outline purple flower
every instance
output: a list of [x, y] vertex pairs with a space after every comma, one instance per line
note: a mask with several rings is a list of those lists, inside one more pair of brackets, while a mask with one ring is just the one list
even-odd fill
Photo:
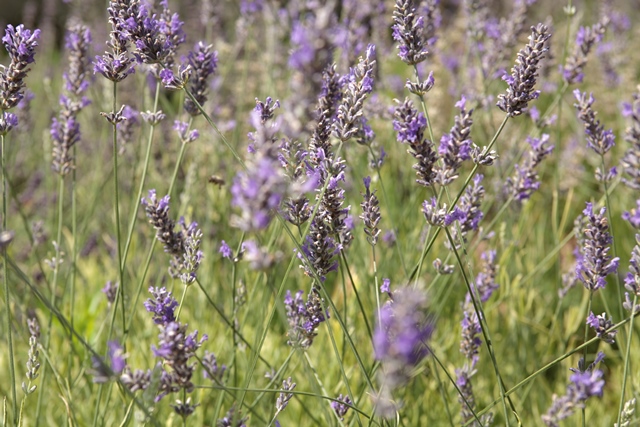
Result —
[[170, 253], [173, 257], [181, 258], [184, 251], [184, 240], [182, 233], [174, 231], [175, 227], [175, 221], [168, 216], [170, 198], [168, 194], [159, 200], [157, 199], [155, 189], [151, 189], [148, 194], [148, 198], [144, 198], [140, 201], [145, 207], [146, 214], [150, 223], [156, 230], [156, 238], [163, 244], [165, 252]]
[[65, 47], [68, 51], [69, 63], [68, 71], [64, 73], [65, 89], [76, 97], [85, 92], [89, 85], [89, 71], [90, 61], [89, 50], [92, 40], [89, 28], [81, 24], [76, 24], [70, 28], [65, 37]]
[[353, 404], [352, 400], [348, 396], [340, 394], [335, 400], [332, 400], [330, 405], [340, 420], [343, 421], [345, 416], [350, 408]]
[[415, 65], [425, 60], [429, 52], [426, 47], [430, 44], [429, 40], [433, 38], [435, 29], [434, 22], [428, 22], [425, 26], [425, 18], [417, 15], [416, 7], [413, 7], [414, 2], [410, 0], [396, 0], [394, 7], [393, 16], [394, 24], [392, 27], [392, 33], [393, 37], [398, 43], [397, 47], [399, 51], [398, 55], [402, 61], [410, 65]]
[[[189, 79], [189, 91], [200, 105], [203, 106], [207, 100], [207, 96], [209, 84], [209, 78], [216, 72], [218, 59], [216, 51], [213, 51], [212, 45], [206, 45], [204, 42], [200, 41], [194, 46], [194, 50], [189, 52], [187, 58], [188, 62], [191, 67], [191, 73]], [[184, 103], [184, 108], [190, 115], [195, 116], [201, 113], [190, 97], [186, 97]]]
[[289, 290], [286, 292], [284, 301], [289, 327], [287, 344], [295, 348], [308, 349], [317, 335], [317, 327], [329, 317], [329, 313], [323, 309], [324, 300], [320, 296], [318, 289], [313, 285], [307, 300], [303, 299], [303, 290], [297, 291], [294, 298]]
[[198, 130], [189, 130], [189, 123], [180, 121], [175, 119], [173, 128], [178, 134], [183, 144], [190, 143], [196, 140], [199, 136]]
[[172, 293], [163, 288], [149, 287], [149, 292], [151, 293], [152, 297], [145, 301], [144, 305], [147, 311], [153, 313], [153, 319], [156, 324], [163, 325], [175, 321], [175, 317], [174, 313], [175, 309], [178, 305], [178, 302], [173, 298]]
[[470, 138], [470, 129], [473, 122], [472, 117], [473, 109], [466, 111], [466, 98], [463, 96], [455, 105], [461, 112], [455, 116], [455, 122], [449, 133], [444, 135], [441, 139], [438, 153], [443, 161], [443, 167], [437, 171], [437, 181], [444, 185], [448, 185], [459, 176], [457, 172], [461, 166], [463, 161], [470, 159], [470, 151], [472, 142]]
[[640, 199], [636, 201], [636, 208], [632, 209], [628, 212], [624, 212], [622, 216], [623, 219], [629, 222], [631, 226], [637, 229], [640, 229]]
[[393, 300], [384, 305], [380, 310], [373, 338], [375, 356], [385, 367], [385, 384], [392, 389], [406, 383], [409, 379], [410, 371], [418, 365], [429, 353], [427, 343], [433, 332], [434, 326], [431, 318], [426, 311], [426, 295], [412, 288], [404, 288], [394, 291]]
[[397, 133], [397, 138], [400, 143], [407, 143], [409, 146], [408, 153], [412, 155], [418, 162], [413, 167], [416, 172], [417, 178], [416, 182], [421, 185], [426, 186], [432, 186], [436, 176], [435, 167], [438, 157], [432, 142], [425, 138], [425, 132], [427, 128], [426, 119], [422, 113], [418, 113], [410, 100], [406, 98], [403, 104], [395, 108], [393, 125]]
[[[559, 427], [559, 422], [573, 414], [575, 410], [584, 408], [587, 400], [594, 396], [602, 397], [605, 381], [602, 379], [603, 375], [603, 370], [595, 369], [595, 365], [601, 361], [604, 355], [599, 355], [595, 362], [585, 370], [580, 370], [572, 369], [573, 373], [570, 377], [570, 381], [564, 396], [554, 396], [552, 405], [542, 419], [546, 426], [551, 427]], [[579, 365], [584, 364], [582, 358]]]
[[519, 51], [517, 56], [516, 63], [512, 69], [511, 75], [504, 75], [503, 80], [507, 82], [509, 86], [505, 94], [498, 95], [498, 101], [497, 106], [511, 117], [519, 115], [525, 110], [530, 100], [538, 99], [539, 91], [534, 90], [537, 79], [537, 72], [540, 61], [548, 50], [548, 39], [552, 36], [548, 32], [548, 28], [541, 23], [536, 26], [531, 28], [532, 33], [529, 37], [529, 42], [525, 48]]
[[389, 294], [389, 296], [391, 292], [390, 287], [391, 280], [387, 278], [383, 278], [382, 283], [382, 284], [380, 287], [380, 292]]
[[226, 258], [231, 259], [233, 255], [233, 251], [232, 250], [227, 243], [223, 240], [222, 239], [219, 251], [219, 253], [221, 253], [223, 258]]
[[216, 355], [205, 350], [205, 354], [202, 358], [202, 364], [204, 368], [203, 374], [204, 378], [210, 379], [219, 383], [223, 382], [224, 375], [227, 369], [226, 365], [218, 366]]
[[603, 17], [600, 22], [596, 23], [591, 27], [580, 27], [577, 33], [574, 48], [572, 53], [567, 59], [566, 64], [562, 72], [564, 80], [569, 84], [581, 83], [584, 77], [583, 70], [587, 63], [588, 56], [594, 46], [602, 40], [608, 23], [608, 18]]
[[107, 345], [108, 348], [107, 353], [108, 366], [101, 358], [94, 356], [92, 358], [92, 365], [93, 383], [106, 383], [113, 377], [118, 376], [122, 373], [126, 366], [125, 357], [123, 353], [123, 349], [117, 341], [110, 341]]
[[118, 283], [115, 283], [115, 284], [111, 281], [107, 281], [103, 289], [101, 290], [105, 295], [107, 299], [109, 307], [110, 306], [115, 302], [115, 301], [117, 294], [118, 287]]
[[507, 178], [507, 192], [517, 200], [522, 202], [529, 199], [534, 192], [539, 188], [540, 184], [539, 177], [536, 168], [541, 162], [546, 157], [552, 152], [554, 145], [548, 145], [549, 138], [549, 134], [542, 134], [541, 139], [528, 137], [527, 141], [531, 148], [521, 166], [517, 164], [515, 166], [515, 173], [513, 177]]
[[75, 168], [72, 147], [79, 141], [81, 136], [80, 131], [80, 126], [76, 119], [74, 111], [70, 111], [63, 106], [61, 113], [59, 118], [53, 118], [50, 130], [50, 134], [52, 139], [53, 153], [52, 169], [61, 175], [65, 175]]
[[15, 114], [7, 112], [2, 111], [0, 115], [0, 135], [5, 135], [18, 125], [18, 118]]
[[364, 101], [373, 88], [373, 70], [376, 63], [375, 57], [376, 51], [374, 45], [369, 45], [366, 50], [366, 56], [360, 57], [358, 65], [350, 70], [347, 87], [341, 103], [338, 108], [338, 112], [337, 117], [333, 125], [335, 135], [342, 141], [346, 141], [357, 134], [359, 130], [358, 124], [363, 116], [363, 109]]
[[360, 216], [365, 225], [365, 232], [368, 241], [372, 246], [376, 245], [380, 231], [378, 224], [381, 218], [378, 198], [375, 194], [375, 190], [372, 194], [370, 190], [371, 177], [364, 178], [365, 192], [363, 195], [364, 200], [361, 204], [363, 213]]
[[609, 227], [607, 218], [605, 214], [605, 208], [602, 208], [599, 213], [594, 213], [593, 208], [591, 203], [587, 203], [583, 214], [588, 221], [583, 230], [585, 237], [583, 247], [579, 249], [583, 257], [577, 261], [575, 272], [577, 278], [581, 281], [588, 290], [593, 291], [605, 287], [606, 283], [606, 276], [617, 271], [619, 258], [613, 258], [609, 255], [610, 245], [613, 240], [608, 231]]
[[24, 96], [24, 89], [25, 85], [24, 80], [30, 70], [29, 65], [35, 61], [35, 48], [38, 44], [38, 39], [40, 35], [40, 29], [32, 31], [19, 24], [15, 29], [12, 25], [7, 25], [5, 33], [2, 42], [9, 55], [10, 63], [8, 67], [3, 67], [0, 71], [0, 110], [7, 110], [16, 106]]
[[598, 154], [603, 155], [611, 149], [615, 144], [615, 136], [612, 130], [604, 130], [604, 126], [596, 118], [597, 113], [591, 109], [594, 99], [592, 94], [581, 93], [577, 88], [573, 93], [578, 103], [574, 105], [578, 111], [578, 117], [583, 122], [588, 146], [590, 148]]
[[623, 178], [623, 182], [629, 187], [636, 190], [640, 189], [640, 92], [633, 93], [633, 102], [626, 107], [622, 114], [627, 113], [626, 117], [630, 117], [630, 123], [625, 132], [625, 140], [630, 145], [620, 162], [624, 172], [630, 179]]
[[610, 344], [614, 344], [617, 330], [609, 330], [614, 324], [611, 318], [607, 318], [606, 313], [597, 316], [591, 311], [586, 322], [587, 325], [594, 329], [598, 338]]

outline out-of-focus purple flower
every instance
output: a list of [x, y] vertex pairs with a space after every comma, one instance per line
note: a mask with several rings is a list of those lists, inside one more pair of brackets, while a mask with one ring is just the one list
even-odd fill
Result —
[[[601, 361], [605, 354], [600, 353], [595, 362], [586, 369], [572, 369], [573, 373], [570, 377], [570, 382], [566, 390], [566, 395], [559, 397], [554, 395], [553, 402], [546, 414], [542, 416], [542, 421], [549, 427], [559, 427], [559, 422], [573, 414], [575, 410], [584, 408], [587, 400], [593, 396], [601, 397], [604, 389], [603, 371], [599, 369], [595, 369], [595, 365]], [[582, 358], [579, 365], [584, 365]]]
[[380, 292], [389, 294], [391, 293], [390, 286], [391, 281], [387, 278], [383, 278], [382, 283], [382, 284], [380, 287]]
[[75, 117], [77, 111], [69, 110], [63, 106], [62, 110], [58, 118], [53, 118], [50, 130], [50, 134], [52, 139], [53, 153], [52, 169], [61, 175], [66, 175], [75, 168], [72, 148], [80, 139], [80, 126]]
[[203, 374], [204, 378], [210, 379], [219, 383], [223, 383], [224, 375], [227, 369], [226, 365], [219, 366], [215, 354], [207, 351], [206, 350], [202, 358], [202, 362], [204, 369]]
[[390, 368], [398, 369], [406, 374], [408, 369], [415, 366], [429, 354], [427, 343], [433, 331], [433, 323], [425, 312], [426, 298], [421, 292], [408, 288], [395, 290], [393, 300], [380, 309], [379, 318], [380, 326], [376, 329], [373, 340], [376, 359], [388, 364]]
[[18, 125], [18, 118], [15, 114], [3, 111], [0, 114], [0, 135], [5, 135]]
[[265, 5], [264, 0], [241, 0], [240, 5], [240, 12], [243, 16], [250, 15], [254, 15], [262, 11]]
[[630, 122], [625, 132], [625, 140], [630, 145], [620, 162], [624, 172], [630, 179], [623, 178], [623, 182], [629, 187], [636, 190], [640, 189], [640, 90], [633, 94], [633, 99], [632, 103], [625, 103], [623, 110], [623, 115], [630, 118]]
[[275, 211], [283, 200], [287, 186], [277, 162], [264, 156], [256, 162], [250, 170], [239, 172], [234, 180], [231, 188], [232, 200], [232, 205], [242, 210], [240, 216], [236, 216], [235, 223], [238, 227], [246, 231], [263, 229], [268, 226]]
[[107, 281], [103, 289], [101, 290], [105, 295], [107, 299], [108, 305], [111, 306], [115, 301], [117, 294], [118, 287], [118, 283], [115, 283], [111, 281]]
[[594, 329], [598, 338], [610, 344], [614, 344], [617, 330], [609, 330], [614, 324], [611, 318], [607, 318], [606, 312], [597, 316], [591, 311], [587, 319], [586, 324]]
[[583, 214], [586, 218], [587, 222], [583, 231], [585, 238], [584, 245], [580, 249], [582, 256], [577, 262], [575, 270], [576, 277], [583, 282], [585, 288], [592, 292], [605, 287], [606, 283], [606, 276], [617, 271], [619, 258], [613, 258], [609, 255], [610, 245], [613, 239], [609, 233], [608, 221], [606, 216], [604, 206], [599, 213], [593, 213], [593, 207], [591, 203], [587, 203]]
[[554, 145], [548, 145], [549, 139], [549, 134], [542, 134], [541, 138], [535, 138], [527, 137], [527, 141], [531, 148], [521, 166], [517, 164], [515, 166], [515, 172], [514, 176], [507, 178], [507, 190], [510, 196], [513, 196], [516, 200], [521, 201], [528, 200], [535, 191], [539, 188], [540, 184], [539, 177], [536, 169], [543, 159], [549, 155], [554, 148]]
[[125, 357], [123, 353], [123, 349], [117, 341], [110, 341], [107, 345], [108, 348], [107, 353], [107, 359], [110, 365], [107, 365], [105, 361], [95, 356], [92, 359], [92, 365], [93, 383], [106, 383], [113, 377], [119, 376], [125, 368], [126, 364]]
[[283, 381], [282, 386], [282, 392], [280, 392], [278, 397], [276, 401], [276, 414], [280, 413], [287, 407], [288, 403], [293, 396], [293, 393], [288, 392], [296, 388], [297, 383], [293, 382], [291, 377], [289, 377]]
[[289, 325], [289, 330], [287, 334], [288, 339], [287, 344], [295, 348], [308, 349], [317, 335], [317, 327], [329, 317], [329, 313], [323, 309], [324, 300], [320, 296], [318, 289], [313, 285], [306, 301], [303, 297], [304, 292], [301, 290], [296, 292], [295, 297], [287, 290], [284, 301], [286, 313]]
[[[189, 78], [188, 90], [202, 107], [207, 100], [207, 95], [209, 84], [209, 79], [216, 71], [218, 61], [217, 52], [213, 50], [212, 45], [206, 45], [204, 42], [200, 41], [194, 46], [194, 50], [189, 52], [187, 58], [188, 62], [191, 67], [191, 74]], [[190, 97], [186, 97], [184, 103], [184, 108], [190, 115], [195, 116], [199, 115], [200, 111]]]
[[425, 138], [425, 134], [427, 127], [426, 118], [422, 113], [418, 113], [411, 101], [407, 98], [404, 103], [395, 108], [393, 126], [397, 133], [397, 138], [400, 143], [407, 143], [409, 146], [408, 152], [419, 162], [412, 167], [416, 172], [417, 178], [416, 182], [421, 185], [426, 186], [432, 186], [436, 176], [435, 167], [438, 157], [432, 142]]
[[381, 374], [381, 395], [376, 398], [376, 407], [381, 416], [389, 416], [395, 405], [388, 399], [398, 387], [402, 387], [409, 381], [412, 370], [430, 353], [428, 342], [434, 330], [433, 320], [426, 310], [427, 299], [423, 293], [412, 288], [403, 288], [394, 291], [392, 300], [388, 302], [380, 309], [373, 338], [373, 345], [376, 359], [382, 363], [383, 367]]
[[588, 56], [594, 46], [602, 40], [609, 20], [606, 16], [591, 27], [580, 27], [576, 35], [575, 43], [572, 54], [567, 59], [566, 64], [562, 72], [564, 80], [569, 84], [581, 83], [584, 77], [583, 70], [587, 63]]
[[196, 129], [190, 130], [189, 123], [180, 121], [175, 119], [173, 128], [178, 134], [183, 144], [190, 143], [194, 141], [199, 137], [199, 133]]
[[531, 100], [537, 99], [539, 95], [539, 91], [534, 90], [537, 79], [537, 71], [539, 67], [539, 62], [544, 58], [545, 54], [548, 50], [548, 41], [551, 36], [546, 26], [540, 23], [535, 27], [531, 27], [532, 33], [529, 37], [529, 42], [525, 48], [519, 51], [517, 56], [516, 63], [512, 69], [511, 75], [504, 75], [503, 80], [507, 82], [509, 86], [504, 94], [498, 95], [498, 101], [497, 106], [511, 117], [519, 115], [524, 111]]
[[127, 105], [126, 104], [122, 112], [123, 121], [119, 122], [116, 126], [117, 132], [117, 140], [120, 145], [119, 154], [122, 155], [125, 151], [127, 144], [133, 142], [133, 135], [134, 129], [139, 123], [139, 118], [140, 113], [133, 108]]
[[588, 146], [590, 148], [598, 154], [603, 155], [611, 149], [615, 144], [615, 136], [612, 130], [604, 130], [604, 127], [596, 117], [597, 113], [591, 108], [595, 98], [590, 93], [588, 97], [586, 92], [582, 93], [577, 89], [573, 92], [578, 103], [574, 104], [578, 112], [579, 119], [583, 122]]
[[89, 51], [92, 40], [89, 28], [81, 24], [76, 24], [70, 28], [65, 37], [65, 47], [68, 51], [69, 63], [68, 69], [63, 75], [66, 91], [78, 97], [85, 92], [89, 85], [89, 80], [90, 60]]
[[340, 394], [335, 400], [332, 400], [330, 405], [340, 420], [343, 421], [348, 411], [353, 403], [349, 396]]
[[222, 239], [220, 247], [219, 252], [223, 256], [221, 257], [231, 259], [233, 255], [233, 251], [232, 250], [227, 243], [223, 240]]
[[204, 256], [202, 251], [200, 249], [200, 244], [202, 237], [202, 231], [198, 228], [196, 222], [192, 222], [186, 229], [183, 235], [184, 237], [184, 251], [181, 266], [184, 271], [179, 276], [184, 285], [191, 285], [196, 279], [196, 273], [201, 263]]
[[173, 298], [173, 297], [171, 292], [167, 291], [165, 287], [158, 288], [154, 287], [149, 287], [149, 292], [151, 293], [152, 297], [146, 300], [144, 304], [147, 311], [153, 313], [153, 319], [156, 324], [163, 325], [175, 321], [175, 316], [174, 312], [179, 303]]
[[15, 27], [8, 25], [2, 38], [2, 42], [9, 55], [10, 63], [8, 67], [3, 67], [0, 71], [0, 110], [7, 110], [16, 106], [24, 96], [24, 92], [25, 84], [24, 80], [30, 70], [29, 65], [35, 61], [35, 49], [38, 44], [40, 33], [39, 29], [34, 30], [33, 32], [22, 25]]

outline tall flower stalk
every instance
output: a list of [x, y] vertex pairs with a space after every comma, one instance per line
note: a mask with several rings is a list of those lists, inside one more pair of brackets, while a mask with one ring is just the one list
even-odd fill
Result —
[[[37, 29], [32, 32], [21, 25], [14, 27], [8, 24], [2, 42], [9, 55], [10, 63], [8, 67], [0, 68], [0, 167], [2, 175], [2, 231], [7, 231], [7, 215], [8, 211], [6, 158], [5, 147], [5, 137], [8, 132], [17, 125], [17, 118], [14, 114], [6, 111], [16, 106], [24, 96], [25, 78], [30, 70], [29, 65], [35, 62], [35, 50], [41, 31]], [[3, 278], [5, 297], [6, 323], [7, 339], [9, 350], [10, 378], [11, 382], [10, 386], [12, 399], [12, 410], [11, 415], [15, 422], [17, 418], [17, 402], [11, 320], [11, 312], [9, 298], [7, 255], [6, 245], [2, 245], [3, 261]]]

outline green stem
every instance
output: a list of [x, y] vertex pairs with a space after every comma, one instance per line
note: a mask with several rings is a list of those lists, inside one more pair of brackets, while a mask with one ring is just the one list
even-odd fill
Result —
[[[58, 275], [61, 255], [60, 246], [61, 248], [62, 230], [63, 207], [64, 193], [64, 180], [62, 175], [59, 175], [58, 202], [58, 219], [56, 241], [55, 262], [51, 287], [50, 304], [55, 308], [55, 300], [57, 289]], [[48, 352], [50, 344], [51, 332], [53, 321], [53, 313], [50, 313], [48, 322], [47, 333], [45, 338], [44, 351]], [[42, 391], [38, 397], [38, 402], [36, 410], [36, 420], [35, 425], [39, 425], [39, 418], [41, 413], [44, 394]], [[41, 389], [43, 390], [46, 383], [46, 379], [48, 375], [48, 364], [44, 364], [42, 370]]]
[[[15, 423], [17, 420], [17, 405], [16, 382], [14, 362], [14, 356], [11, 320], [11, 311], [9, 293], [7, 258], [6, 245], [2, 250], [4, 259], [3, 266], [3, 280], [5, 296], [6, 314], [6, 321], [7, 341], [9, 349], [9, 361], [12, 401], [12, 416]], [[7, 193], [6, 176], [5, 151], [5, 136], [3, 133], [0, 137], [0, 167], [2, 170], [2, 231], [7, 231]], [[0, 111], [0, 114], [4, 114], [4, 111]]]
[[631, 341], [632, 341], [633, 323], [636, 311], [635, 309], [638, 298], [638, 294], [634, 294], [633, 304], [631, 310], [629, 333], [627, 339], [627, 345], [626, 349], [625, 360], [621, 390], [620, 402], [619, 407], [617, 421], [617, 425], [620, 426], [623, 409], [625, 401], [625, 392], [627, 380], [630, 357]]

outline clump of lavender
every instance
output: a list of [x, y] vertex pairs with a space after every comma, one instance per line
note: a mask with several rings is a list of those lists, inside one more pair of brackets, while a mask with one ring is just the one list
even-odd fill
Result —
[[408, 153], [412, 155], [418, 162], [412, 166], [416, 173], [417, 177], [416, 182], [421, 185], [426, 186], [431, 186], [435, 180], [436, 176], [435, 167], [438, 157], [432, 142], [425, 138], [425, 132], [427, 128], [426, 118], [422, 113], [418, 113], [411, 101], [407, 98], [404, 103], [395, 108], [393, 126], [397, 133], [397, 138], [400, 143], [405, 143], [409, 145]]
[[615, 136], [612, 130], [604, 130], [604, 127], [596, 117], [597, 113], [593, 111], [592, 106], [595, 100], [592, 94], [581, 93], [577, 88], [573, 93], [578, 102], [574, 105], [578, 111], [578, 117], [583, 123], [587, 141], [587, 146], [601, 156], [608, 152], [615, 144]]
[[608, 230], [609, 228], [604, 206], [599, 213], [593, 213], [593, 207], [591, 203], [587, 203], [583, 214], [587, 221], [586, 225], [583, 231], [585, 238], [584, 244], [580, 249], [581, 257], [577, 262], [575, 270], [576, 277], [583, 283], [586, 289], [592, 292], [605, 287], [606, 283], [606, 276], [617, 271], [619, 258], [613, 258], [609, 255], [610, 245], [613, 239]]
[[461, 167], [462, 162], [470, 158], [470, 150], [472, 142], [470, 138], [470, 129], [473, 122], [472, 117], [473, 109], [466, 111], [466, 100], [464, 96], [454, 105], [460, 109], [460, 114], [455, 116], [455, 122], [449, 133], [444, 135], [441, 139], [438, 153], [443, 162], [442, 168], [437, 171], [436, 175], [436, 179], [441, 185], [445, 186], [449, 184], [458, 177], [457, 171]]
[[365, 194], [363, 194], [363, 201], [361, 205], [363, 211], [360, 217], [363, 221], [365, 226], [365, 232], [368, 241], [372, 246], [376, 245], [380, 231], [378, 224], [381, 218], [378, 198], [375, 194], [375, 190], [372, 194], [370, 190], [371, 178], [367, 177], [363, 179], [365, 187]]
[[528, 200], [535, 191], [539, 188], [540, 184], [539, 177], [536, 168], [542, 161], [546, 157], [553, 151], [555, 145], [549, 145], [549, 134], [543, 134], [540, 138], [527, 137], [527, 143], [530, 145], [531, 149], [527, 154], [522, 166], [516, 164], [514, 176], [507, 178], [507, 190], [509, 195], [521, 202]]
[[591, 27], [580, 27], [577, 33], [574, 48], [572, 53], [567, 60], [566, 64], [562, 71], [563, 77], [567, 84], [581, 83], [584, 77], [583, 70], [587, 63], [589, 53], [597, 43], [601, 42], [610, 19], [604, 15], [602, 19]]
[[396, 406], [391, 400], [393, 391], [407, 383], [411, 377], [411, 371], [430, 353], [428, 342], [434, 330], [433, 320], [426, 310], [427, 300], [425, 294], [412, 288], [394, 289], [393, 299], [385, 304], [380, 310], [373, 338], [373, 345], [376, 359], [382, 363], [380, 395], [376, 397], [376, 411], [383, 416], [391, 416]]
[[607, 343], [612, 344], [615, 342], [615, 337], [617, 333], [617, 330], [609, 330], [614, 324], [611, 318], [607, 318], [606, 312], [596, 316], [592, 311], [589, 315], [587, 318], [586, 324], [594, 329], [598, 338]]
[[545, 54], [548, 50], [548, 41], [551, 36], [547, 27], [540, 22], [536, 27], [531, 27], [532, 33], [529, 37], [529, 42], [526, 47], [518, 52], [516, 62], [511, 72], [511, 75], [504, 75], [503, 80], [507, 82], [509, 86], [505, 94], [498, 95], [498, 99], [497, 106], [510, 117], [518, 116], [524, 111], [531, 100], [537, 99], [540, 91], [534, 90], [538, 74], [539, 62], [544, 58]]
[[347, 141], [358, 133], [363, 111], [364, 101], [369, 93], [373, 90], [373, 70], [376, 63], [375, 57], [376, 51], [374, 45], [369, 45], [366, 50], [366, 55], [360, 58], [358, 65], [352, 69], [348, 77], [348, 83], [340, 105], [339, 105], [336, 119], [333, 126], [335, 135], [343, 142]]
[[553, 402], [546, 414], [542, 416], [542, 421], [549, 427], [559, 427], [560, 421], [569, 417], [578, 409], [583, 409], [588, 399], [595, 396], [602, 397], [605, 382], [603, 378], [603, 371], [599, 369], [594, 369], [596, 365], [601, 362], [604, 357], [604, 353], [600, 352], [593, 363], [586, 369], [584, 369], [584, 359], [580, 360], [579, 369], [571, 368], [573, 373], [570, 377], [570, 382], [567, 387], [565, 395], [560, 397], [554, 394], [553, 398]]
[[[479, 351], [482, 341], [479, 336], [482, 332], [482, 327], [472, 299], [485, 303], [492, 295], [498, 287], [496, 280], [497, 271], [496, 252], [492, 250], [482, 254], [483, 267], [472, 284], [473, 297], [468, 291], [462, 304], [463, 314], [460, 349], [466, 359], [464, 366], [456, 371], [456, 382], [462, 394], [457, 398], [461, 406], [461, 417], [464, 424], [474, 419], [475, 399], [471, 379], [477, 373], [476, 366], [479, 360]], [[482, 425], [490, 425], [494, 414], [488, 413], [480, 418]]]
[[296, 292], [295, 297], [292, 296], [290, 291], [286, 292], [284, 303], [289, 326], [289, 330], [287, 333], [288, 339], [287, 344], [295, 348], [306, 350], [312, 345], [314, 339], [317, 335], [317, 327], [329, 317], [329, 313], [323, 309], [324, 300], [320, 296], [318, 289], [313, 285], [306, 301], [302, 298], [304, 293], [302, 290]]
[[71, 27], [67, 33], [65, 47], [68, 51], [69, 64], [68, 69], [64, 76], [66, 95], [60, 96], [60, 104], [61, 108], [58, 118], [53, 118], [50, 131], [52, 139], [53, 151], [52, 169], [63, 176], [75, 168], [72, 147], [81, 139], [80, 128], [77, 118], [78, 112], [90, 103], [83, 95], [89, 84], [89, 49], [91, 42], [91, 32], [85, 25], [78, 24]]
[[[189, 52], [187, 58], [188, 62], [191, 67], [188, 89], [200, 106], [203, 106], [207, 100], [207, 96], [209, 83], [209, 79], [216, 71], [218, 59], [216, 50], [214, 51], [212, 45], [206, 45], [204, 42], [200, 41], [194, 46], [194, 50]], [[184, 103], [184, 109], [192, 116], [196, 116], [200, 114], [200, 110], [190, 97], [186, 97]]]
[[429, 53], [427, 47], [434, 42], [435, 30], [435, 22], [425, 22], [424, 17], [417, 15], [417, 11], [413, 0], [396, 0], [394, 7], [393, 16], [394, 25], [392, 27], [394, 40], [398, 42], [398, 55], [402, 61], [410, 65], [414, 65], [424, 61]]
[[342, 421], [344, 421], [344, 418], [353, 403], [349, 396], [343, 396], [341, 393], [336, 399], [331, 402], [331, 406], [338, 418]]
[[277, 147], [274, 143], [275, 139], [275, 134], [279, 129], [281, 120], [273, 120], [275, 110], [280, 104], [268, 97], [265, 104], [258, 100], [255, 110], [251, 113], [251, 123], [257, 131], [248, 135], [252, 141], [249, 147], [250, 156], [246, 170], [238, 172], [231, 187], [232, 205], [240, 209], [240, 215], [235, 215], [232, 219], [235, 225], [245, 231], [251, 231], [265, 229], [270, 223], [273, 215], [279, 207], [284, 199], [288, 190], [288, 185], [278, 159]]
[[633, 94], [633, 101], [629, 104], [625, 104], [623, 114], [631, 119], [631, 123], [627, 128], [625, 134], [625, 139], [630, 145], [620, 162], [624, 172], [630, 179], [624, 178], [621, 180], [629, 187], [637, 190], [640, 189], [640, 87], [638, 87], [636, 93]]

